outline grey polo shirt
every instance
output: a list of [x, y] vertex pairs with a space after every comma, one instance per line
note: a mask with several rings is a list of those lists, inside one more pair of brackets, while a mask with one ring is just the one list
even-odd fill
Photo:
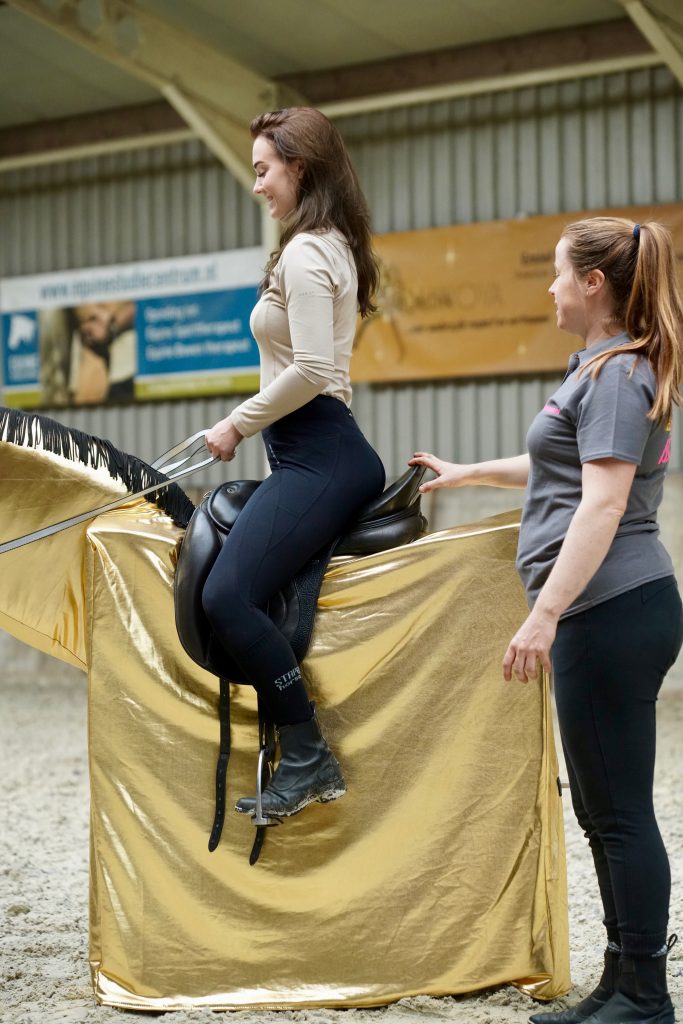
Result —
[[595, 343], [589, 349], [573, 354], [564, 380], [532, 422], [526, 439], [530, 458], [530, 473], [520, 531], [517, 565], [531, 607], [556, 560], [568, 528], [582, 495], [582, 463], [612, 457], [637, 465], [627, 507], [607, 556], [585, 589], [561, 617], [578, 612], [649, 581], [674, 574], [672, 561], [659, 539], [657, 516], [670, 454], [670, 432], [647, 418], [655, 397], [655, 377], [648, 363], [627, 352], [611, 357], [594, 380], [588, 370], [580, 373], [581, 366], [598, 353], [629, 341], [625, 334]]

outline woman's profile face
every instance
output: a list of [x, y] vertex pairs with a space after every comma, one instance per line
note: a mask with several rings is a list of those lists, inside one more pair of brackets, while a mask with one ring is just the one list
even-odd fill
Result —
[[286, 163], [281, 159], [271, 141], [263, 136], [259, 136], [254, 140], [252, 154], [253, 164], [256, 174], [256, 180], [253, 190], [256, 195], [265, 197], [270, 215], [274, 220], [280, 220], [294, 210], [297, 204], [298, 185], [303, 169], [300, 161]]
[[555, 249], [555, 277], [549, 290], [555, 301], [557, 324], [559, 328], [570, 333], [585, 337], [587, 326], [586, 318], [585, 295], [568, 256], [569, 242], [567, 238], [561, 238]]

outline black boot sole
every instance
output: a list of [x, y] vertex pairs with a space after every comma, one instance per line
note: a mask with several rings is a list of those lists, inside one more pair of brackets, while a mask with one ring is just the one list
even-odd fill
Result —
[[583, 1024], [587, 1020], [589, 1015], [585, 1014], [580, 1014], [571, 1008], [568, 1008], [563, 1011], [553, 1012], [543, 1012], [531, 1015], [529, 1018], [530, 1024]]
[[674, 1008], [669, 998], [668, 1004], [655, 1014], [649, 1014], [643, 1011], [632, 1000], [621, 993], [616, 993], [603, 1007], [586, 1019], [585, 1024], [674, 1024], [675, 1019]]
[[[263, 810], [264, 817], [280, 818], [293, 816], [301, 811], [312, 803], [317, 802], [324, 804], [335, 801], [343, 796], [346, 792], [346, 786], [341, 787], [337, 785], [319, 794], [310, 796], [301, 801], [291, 809], [281, 810]], [[237, 813], [253, 815], [255, 812], [255, 806], [251, 807], [240, 807], [239, 801], [234, 808]]]

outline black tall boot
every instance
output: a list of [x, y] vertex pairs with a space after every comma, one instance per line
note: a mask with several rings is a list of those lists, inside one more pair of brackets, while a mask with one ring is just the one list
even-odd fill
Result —
[[534, 1024], [580, 1024], [602, 1007], [611, 997], [615, 992], [619, 975], [619, 965], [621, 949], [615, 942], [609, 942], [604, 954], [604, 968], [598, 984], [591, 994], [574, 1006], [558, 1012], [542, 1012], [531, 1015], [529, 1019]]
[[674, 1009], [667, 989], [666, 974], [667, 955], [677, 940], [677, 935], [672, 935], [661, 951], [653, 955], [641, 957], [621, 957], [619, 979], [616, 992], [606, 1004], [586, 1019], [586, 1024], [674, 1024]]
[[[322, 735], [315, 713], [309, 721], [283, 726], [278, 729], [281, 757], [273, 776], [262, 793], [262, 811], [265, 817], [284, 817], [296, 814], [313, 801], [329, 802], [343, 795], [346, 790], [345, 780], [338, 762]], [[254, 814], [256, 807], [256, 797], [245, 797], [238, 800], [235, 809], [241, 813]]]

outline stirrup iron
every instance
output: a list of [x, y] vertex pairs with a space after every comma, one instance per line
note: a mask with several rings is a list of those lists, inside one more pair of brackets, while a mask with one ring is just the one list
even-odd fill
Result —
[[258, 703], [259, 717], [259, 752], [256, 776], [256, 807], [251, 819], [257, 831], [249, 858], [249, 862], [252, 867], [258, 860], [264, 841], [267, 827], [281, 824], [281, 820], [277, 818], [268, 818], [262, 814], [262, 794], [264, 786], [264, 777], [266, 786], [274, 774], [274, 764], [276, 744], [274, 727], [271, 721], [266, 718], [260, 698]]
[[263, 780], [265, 775], [267, 785], [273, 774], [273, 770], [270, 751], [267, 744], [260, 747], [258, 759], [256, 779], [256, 793], [255, 797], [256, 803], [254, 814], [251, 817], [252, 824], [256, 827], [266, 827], [272, 825], [281, 823], [279, 818], [270, 818], [263, 815], [262, 810], [262, 802]]

